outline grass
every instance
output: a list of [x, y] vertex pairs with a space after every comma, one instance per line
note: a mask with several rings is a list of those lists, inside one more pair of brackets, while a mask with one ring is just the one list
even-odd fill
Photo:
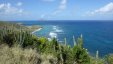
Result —
[[5, 45], [1, 45], [0, 48], [0, 64], [37, 64], [40, 60], [40, 55], [35, 51], [37, 50], [29, 49], [23, 49], [18, 46], [17, 47], [13, 47], [9, 48], [9, 47]]
[[55, 58], [52, 54], [46, 55], [48, 54], [40, 54], [34, 49], [24, 49], [19, 46], [10, 47], [6, 45], [0, 45], [0, 64], [56, 64], [57, 62], [57, 58]]

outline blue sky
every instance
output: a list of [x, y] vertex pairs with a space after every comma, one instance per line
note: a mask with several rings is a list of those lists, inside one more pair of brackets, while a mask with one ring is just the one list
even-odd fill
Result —
[[113, 20], [113, 0], [0, 0], [0, 20], [14, 20], [12, 21], [21, 20], [38, 20], [42, 19], [47, 20]]

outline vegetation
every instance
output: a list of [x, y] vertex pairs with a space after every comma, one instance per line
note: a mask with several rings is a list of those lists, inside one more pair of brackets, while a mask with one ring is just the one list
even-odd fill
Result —
[[45, 64], [45, 63], [47, 64], [51, 64], [51, 62], [56, 62], [57, 60], [52, 54], [50, 55], [44, 54], [40, 54], [34, 49], [24, 49], [19, 46], [9, 47], [6, 45], [0, 45], [0, 64]]
[[[77, 40], [77, 42], [74, 37], [73, 35], [73, 40], [74, 46], [72, 47], [71, 48], [69, 44], [68, 46], [66, 40], [68, 39], [64, 38], [64, 44], [60, 44], [57, 40], [58, 39], [52, 38], [51, 42], [45, 37], [38, 37], [32, 34], [31, 31], [25, 29], [26, 27], [20, 25], [3, 23], [2, 24], [0, 23], [1, 27], [0, 25], [0, 63], [3, 64], [113, 64], [113, 55], [111, 54], [107, 56], [104, 58], [99, 58], [98, 54], [99, 54], [98, 50], [95, 57], [90, 56], [87, 50], [88, 49], [83, 48], [83, 41], [82, 34]], [[18, 26], [22, 27], [23, 28], [18, 28]]]

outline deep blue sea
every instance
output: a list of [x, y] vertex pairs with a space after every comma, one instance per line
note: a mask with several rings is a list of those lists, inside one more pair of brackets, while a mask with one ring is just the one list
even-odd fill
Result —
[[67, 38], [67, 43], [72, 46], [73, 46], [73, 37], [74, 35], [77, 41], [78, 36], [79, 38], [82, 33], [83, 37], [84, 43], [84, 48], [87, 48], [89, 52], [91, 55], [95, 55], [95, 54], [98, 49], [100, 57], [102, 57], [107, 54], [113, 53], [113, 21], [93, 21], [95, 20], [91, 21], [92, 20], [88, 21], [76, 21], [78, 20], [74, 21], [70, 21], [66, 20], [67, 21], [24, 21], [20, 22], [23, 23], [25, 25], [39, 25], [43, 27], [44, 28], [40, 31], [34, 33], [35, 35], [40, 36], [45, 36], [49, 39], [53, 37], [59, 38], [58, 39], [58, 41], [63, 42], [64, 38]]

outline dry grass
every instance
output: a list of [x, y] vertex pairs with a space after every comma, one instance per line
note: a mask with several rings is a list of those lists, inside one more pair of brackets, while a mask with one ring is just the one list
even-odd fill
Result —
[[8, 46], [4, 45], [0, 45], [0, 64], [56, 64], [57, 62], [57, 58], [56, 58], [52, 55], [43, 54], [39, 54], [35, 51], [37, 50], [29, 49], [23, 49], [18, 46], [9, 48]]
[[24, 49], [24, 50], [18, 46], [19, 47], [15, 47], [9, 48], [9, 47], [5, 45], [1, 45], [0, 48], [0, 64], [37, 64], [38, 62], [40, 57], [39, 54], [37, 54], [36, 50], [28, 49]]
[[29, 49], [24, 49], [23, 51], [23, 49], [19, 47], [15, 47], [9, 48], [9, 47], [5, 45], [1, 45], [0, 48], [0, 64], [36, 64], [40, 61], [40, 57], [39, 54], [37, 54], [35, 50]]
[[57, 58], [53, 57], [55, 56], [51, 54], [48, 54], [50, 55], [44, 54], [41, 55], [42, 63], [40, 64], [57, 64]]

